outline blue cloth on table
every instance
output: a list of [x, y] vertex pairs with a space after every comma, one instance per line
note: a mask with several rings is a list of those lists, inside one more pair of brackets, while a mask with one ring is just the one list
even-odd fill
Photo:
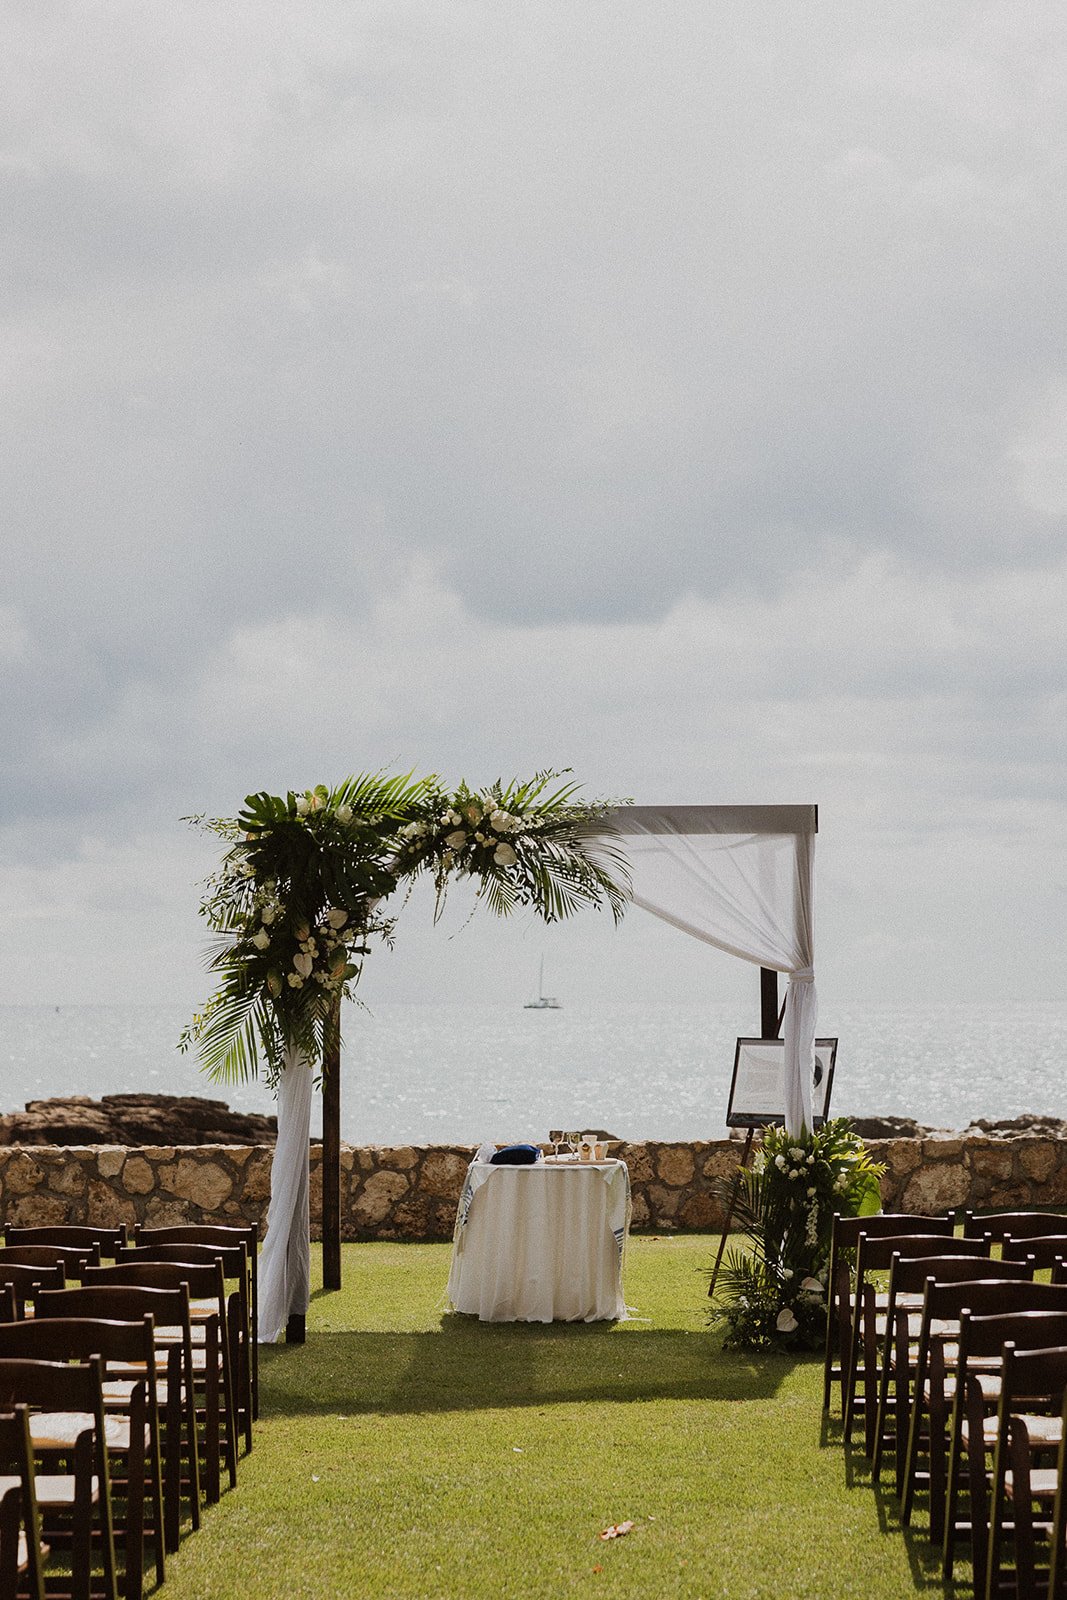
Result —
[[515, 1165], [534, 1164], [542, 1159], [542, 1153], [536, 1146], [528, 1144], [517, 1144], [498, 1150], [490, 1159], [490, 1164], [499, 1165]]

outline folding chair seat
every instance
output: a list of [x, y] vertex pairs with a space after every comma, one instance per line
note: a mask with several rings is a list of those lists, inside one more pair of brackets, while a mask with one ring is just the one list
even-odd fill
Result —
[[0, 1358], [0, 1410], [24, 1403], [29, 1409], [29, 1430], [35, 1459], [56, 1471], [35, 1471], [35, 1490], [48, 1541], [54, 1550], [60, 1538], [69, 1539], [71, 1554], [71, 1600], [90, 1600], [93, 1590], [93, 1545], [99, 1548], [98, 1592], [108, 1600], [117, 1600], [109, 1473], [100, 1358], [94, 1357], [84, 1363], [74, 1364], [19, 1358]]
[[851, 1305], [853, 1276], [850, 1262], [862, 1233], [872, 1237], [927, 1235], [947, 1236], [953, 1233], [953, 1220], [950, 1216], [928, 1217], [915, 1214], [883, 1214], [867, 1217], [835, 1215], [833, 1221], [827, 1283], [827, 1325], [823, 1377], [823, 1411], [830, 1410], [832, 1383], [838, 1382], [843, 1395], [848, 1382], [847, 1365], [852, 1343]]
[[[894, 1253], [906, 1253], [908, 1258], [988, 1255], [990, 1248], [977, 1241], [945, 1236], [874, 1237], [861, 1233], [857, 1249], [856, 1274], [851, 1315], [852, 1341], [849, 1357], [847, 1380], [844, 1384], [844, 1431], [846, 1443], [850, 1443], [856, 1415], [863, 1416], [865, 1453], [871, 1458], [874, 1448], [880, 1346], [886, 1334], [887, 1291], [879, 1289], [876, 1279], [888, 1273]], [[922, 1302], [918, 1300], [908, 1309], [916, 1309]]]
[[0, 1595], [5, 1600], [13, 1600], [20, 1590], [31, 1600], [44, 1600], [43, 1568], [49, 1549], [42, 1544], [27, 1407], [19, 1404], [12, 1412], [0, 1414]]
[[259, 1234], [256, 1225], [236, 1226], [209, 1224], [186, 1224], [167, 1227], [150, 1227], [139, 1225], [135, 1226], [135, 1244], [146, 1247], [175, 1244], [212, 1244], [230, 1247], [244, 1243], [247, 1253], [249, 1276], [250, 1349], [251, 1361], [250, 1381], [252, 1396], [252, 1417], [259, 1418], [258, 1291]]
[[[141, 1600], [146, 1534], [153, 1540], [157, 1582], [165, 1577], [161, 1448], [152, 1316], [147, 1314], [138, 1322], [44, 1317], [0, 1327], [0, 1358], [23, 1358], [62, 1361], [87, 1360], [94, 1355], [101, 1357], [105, 1416], [105, 1434], [109, 1461], [125, 1469], [124, 1476], [111, 1472], [113, 1526], [116, 1544], [125, 1552], [125, 1600]], [[120, 1526], [114, 1507], [118, 1497], [125, 1502], [125, 1522]], [[115, 1373], [140, 1372], [140, 1378], [114, 1380]]]
[[[34, 1326], [53, 1318], [139, 1323], [151, 1316], [155, 1347], [156, 1403], [163, 1425], [164, 1548], [168, 1553], [178, 1550], [182, 1499], [186, 1501], [192, 1528], [200, 1527], [200, 1471], [193, 1354], [188, 1290], [117, 1285], [84, 1287], [40, 1293], [34, 1302]], [[124, 1404], [131, 1383], [140, 1382], [149, 1370], [145, 1361], [112, 1362], [104, 1385], [105, 1404]], [[155, 1342], [158, 1329], [181, 1329], [181, 1336], [161, 1344]]]
[[[996, 1438], [996, 1410], [1001, 1397], [1001, 1361], [1004, 1345], [1010, 1342], [1020, 1351], [1047, 1349], [1067, 1342], [1067, 1310], [1033, 1310], [977, 1315], [966, 1309], [961, 1313], [949, 1437], [949, 1459], [941, 1562], [945, 1579], [951, 1579], [957, 1544], [968, 1535], [977, 1596], [984, 1591], [989, 1530], [984, 1451], [992, 1452]], [[1046, 1442], [1058, 1443], [1058, 1417], [1047, 1420]], [[969, 1515], [962, 1514], [961, 1501], [964, 1488], [969, 1492]]]
[[[1000, 1263], [982, 1254], [909, 1258], [906, 1249], [892, 1257], [885, 1315], [885, 1333], [879, 1349], [878, 1398], [872, 1466], [873, 1479], [879, 1481], [884, 1448], [892, 1441], [896, 1460], [896, 1490], [900, 1494], [904, 1475], [914, 1373], [918, 1358], [919, 1341], [924, 1329], [924, 1315], [927, 1284], [977, 1282], [987, 1279], [1028, 1279], [1031, 1271], [1025, 1262]], [[893, 1390], [892, 1409], [889, 1390]]]
[[61, 1263], [45, 1266], [36, 1266], [18, 1262], [0, 1262], [0, 1285], [7, 1285], [13, 1290], [17, 1316], [25, 1316], [26, 1302], [41, 1289], [60, 1289], [66, 1286], [65, 1270]]
[[[1067, 1347], [1020, 1351], [1010, 1340], [1004, 1347], [1001, 1372], [1001, 1392], [996, 1421], [992, 1472], [988, 1482], [989, 1530], [984, 1593], [991, 1600], [1005, 1593], [1023, 1596], [1037, 1594], [1036, 1529], [1049, 1537], [1058, 1481], [1057, 1466], [1037, 1467], [1036, 1461], [1051, 1454], [1058, 1461], [1063, 1441], [1062, 1423], [1067, 1379]], [[1014, 1568], [1006, 1575], [1002, 1570], [1002, 1551], [1008, 1532], [1014, 1545]], [[1034, 1502], [1038, 1504], [1038, 1521], [1034, 1517]]]
[[231, 1366], [235, 1390], [236, 1422], [239, 1433], [243, 1432], [246, 1452], [251, 1451], [253, 1410], [252, 1402], [253, 1338], [250, 1295], [250, 1272], [246, 1245], [243, 1239], [239, 1245], [193, 1243], [134, 1245], [119, 1252], [118, 1262], [161, 1261], [202, 1265], [218, 1262], [222, 1269], [224, 1284], [235, 1286], [228, 1294], [226, 1305], [226, 1335], [229, 1341]]
[[[225, 1283], [220, 1263], [199, 1264], [131, 1260], [87, 1270], [83, 1280], [86, 1286], [127, 1284], [135, 1286], [176, 1289], [186, 1284], [190, 1297], [190, 1320], [196, 1392], [203, 1394], [205, 1458], [204, 1486], [209, 1503], [220, 1498], [221, 1462], [224, 1456], [231, 1488], [237, 1485], [237, 1463], [234, 1392], [229, 1341], [224, 1335], [227, 1319]], [[179, 1337], [180, 1329], [172, 1333], [156, 1322], [156, 1342]]]

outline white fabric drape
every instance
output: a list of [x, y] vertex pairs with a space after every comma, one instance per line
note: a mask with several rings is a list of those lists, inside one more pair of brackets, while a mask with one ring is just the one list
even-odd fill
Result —
[[691, 936], [754, 963], [789, 975], [784, 1021], [785, 1114], [787, 1130], [798, 1134], [802, 1126], [810, 1128], [817, 1005], [813, 965], [813, 913], [815, 810], [813, 806], [669, 807], [619, 807], [608, 816], [631, 867], [634, 903]]
[[309, 1143], [313, 1074], [304, 1055], [293, 1048], [287, 1054], [277, 1087], [278, 1135], [271, 1170], [271, 1196], [267, 1219], [267, 1229], [260, 1261], [259, 1300], [259, 1341], [273, 1343], [283, 1334], [290, 1315], [306, 1315], [310, 1298]]

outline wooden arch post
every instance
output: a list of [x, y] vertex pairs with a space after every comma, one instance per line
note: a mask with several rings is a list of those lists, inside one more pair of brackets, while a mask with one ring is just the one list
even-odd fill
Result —
[[341, 1288], [340, 1189], [340, 1067], [341, 1047], [340, 1024], [340, 998], [337, 999], [324, 1044], [322, 1093], [323, 1129], [321, 1178], [322, 1210], [322, 1274], [324, 1291], [335, 1291]]

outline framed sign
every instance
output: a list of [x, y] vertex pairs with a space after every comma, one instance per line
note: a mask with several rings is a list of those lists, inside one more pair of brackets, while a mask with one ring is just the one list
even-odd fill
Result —
[[[726, 1121], [729, 1128], [750, 1128], [783, 1125], [785, 1105], [783, 1074], [784, 1070], [784, 1042], [782, 1038], [767, 1039], [738, 1037], [736, 1044], [735, 1057]], [[816, 1038], [815, 1043], [815, 1068], [812, 1098], [813, 1125], [820, 1128], [828, 1118], [838, 1042], [837, 1038]]]

